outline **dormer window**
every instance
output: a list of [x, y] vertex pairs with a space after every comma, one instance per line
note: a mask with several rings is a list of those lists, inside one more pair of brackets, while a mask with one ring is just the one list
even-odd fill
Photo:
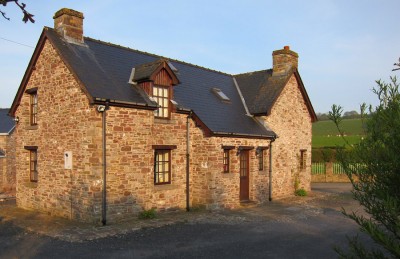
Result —
[[179, 81], [174, 72], [176, 69], [169, 61], [161, 59], [154, 62], [141, 65], [136, 67], [132, 70], [130, 82], [135, 83], [140, 87], [147, 93], [151, 100], [157, 103], [159, 107], [154, 113], [155, 117], [159, 118], [166, 119], [170, 118], [171, 110], [171, 101], [173, 97], [173, 86], [179, 83]]
[[170, 108], [169, 101], [170, 103], [170, 98], [169, 91], [170, 93], [169, 87], [154, 85], [153, 88], [153, 97], [154, 101], [158, 103], [161, 106], [155, 111], [155, 115], [156, 117], [165, 118], [169, 118], [170, 116]]

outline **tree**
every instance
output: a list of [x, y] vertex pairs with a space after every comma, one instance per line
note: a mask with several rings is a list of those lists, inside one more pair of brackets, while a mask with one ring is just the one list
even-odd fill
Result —
[[[369, 107], [370, 116], [365, 121], [366, 135], [359, 145], [353, 147], [348, 145], [346, 151], [338, 149], [338, 158], [345, 170], [353, 186], [353, 196], [362, 206], [367, 214], [343, 211], [344, 214], [355, 221], [363, 232], [369, 235], [377, 245], [375, 248], [367, 248], [355, 237], [349, 238], [349, 251], [345, 252], [340, 249], [336, 250], [342, 258], [382, 258], [389, 257], [400, 258], [400, 101], [399, 84], [396, 77], [390, 77], [390, 83], [386, 83], [380, 80], [376, 81], [377, 87], [373, 89], [379, 100], [379, 104], [376, 108]], [[329, 114], [339, 130], [339, 132], [343, 132], [340, 125], [342, 117], [342, 110], [340, 106], [333, 105], [332, 110]], [[361, 106], [361, 116], [365, 116], [366, 104]]]
[[[0, 4], [4, 6], [6, 6], [8, 3], [13, 2], [20, 8], [23, 13], [23, 19], [22, 19], [25, 23], [28, 21], [29, 21], [33, 23], [36, 21], [33, 18], [34, 15], [25, 10], [26, 4], [22, 3], [21, 4], [17, 1], [19, 0], [0, 0]], [[1, 15], [6, 19], [9, 20], [11, 19], [6, 16], [6, 13], [1, 10], [0, 11]]]
[[357, 111], [353, 110], [354, 111], [350, 111], [344, 112], [343, 117], [345, 117], [347, 119], [352, 119], [359, 118], [360, 116]]

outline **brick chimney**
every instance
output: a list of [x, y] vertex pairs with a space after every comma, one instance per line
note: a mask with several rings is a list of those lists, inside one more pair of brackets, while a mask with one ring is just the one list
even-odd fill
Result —
[[298, 67], [298, 55], [295, 51], [291, 51], [289, 46], [284, 46], [284, 48], [280, 50], [276, 50], [272, 52], [273, 60], [273, 75], [281, 75], [285, 74], [293, 67], [297, 69]]
[[63, 38], [69, 42], [73, 43], [82, 44], [84, 43], [83, 34], [83, 20], [84, 18], [83, 13], [71, 9], [63, 8], [56, 12], [53, 18], [54, 20], [54, 28]]

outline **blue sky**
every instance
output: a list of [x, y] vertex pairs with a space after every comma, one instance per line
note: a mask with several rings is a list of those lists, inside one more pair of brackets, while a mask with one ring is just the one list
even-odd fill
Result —
[[328, 112], [333, 103], [342, 105], [345, 110], [358, 110], [359, 104], [365, 102], [375, 105], [377, 101], [371, 90], [376, 85], [374, 80], [381, 79], [389, 82], [389, 76], [394, 75], [400, 76], [400, 72], [392, 72], [393, 64], [400, 56], [399, 12], [400, 8], [400, 0], [383, 0], [377, 1], [365, 0], [339, 1], [319, 0], [300, 1], [216, 0], [189, 1], [185, 0], [141, 1], [133, 0], [98, 1], [21, 0], [27, 4], [27, 10], [35, 15], [36, 24], [23, 24], [21, 11], [13, 3], [0, 9], [6, 12], [11, 21], [0, 18], [0, 107], [6, 108], [11, 105], [34, 49], [23, 45], [35, 47], [44, 26], [53, 27], [53, 14], [64, 6], [84, 13], [84, 35], [93, 38], [187, 62], [232, 74], [268, 69], [272, 67], [272, 51], [287, 45], [299, 54], [299, 71], [316, 112]]

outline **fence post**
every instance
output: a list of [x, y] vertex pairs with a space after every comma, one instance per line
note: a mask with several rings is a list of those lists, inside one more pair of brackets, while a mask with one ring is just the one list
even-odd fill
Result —
[[327, 162], [326, 165], [326, 182], [332, 182], [333, 180], [333, 163], [331, 162]]

